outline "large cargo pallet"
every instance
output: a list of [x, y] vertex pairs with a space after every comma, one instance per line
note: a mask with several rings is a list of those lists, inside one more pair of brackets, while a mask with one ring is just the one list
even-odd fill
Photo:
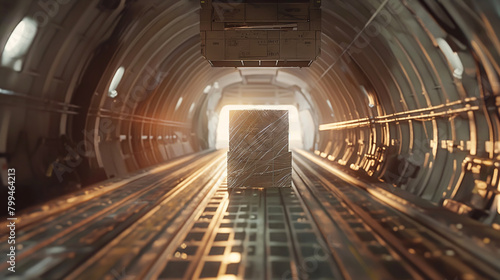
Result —
[[228, 187], [232, 188], [239, 187], [255, 187], [259, 188], [280, 187], [291, 187], [291, 152], [289, 152], [288, 133], [289, 135], [288, 111], [284, 110], [238, 110], [230, 112], [229, 142], [228, 161]]

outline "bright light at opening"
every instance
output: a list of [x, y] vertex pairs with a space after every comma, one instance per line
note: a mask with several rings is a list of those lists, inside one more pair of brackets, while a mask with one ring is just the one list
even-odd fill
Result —
[[30, 18], [24, 18], [16, 27], [10, 36], [6, 44], [2, 53], [2, 66], [10, 67], [19, 72], [22, 68], [23, 59], [30, 47], [35, 37], [37, 30], [37, 25], [36, 21]]
[[108, 96], [112, 98], [115, 98], [118, 94], [118, 92], [116, 90], [123, 77], [125, 69], [123, 68], [125, 67], [122, 67], [118, 68], [114, 75], [108, 90]]
[[211, 85], [207, 85], [204, 90], [203, 92], [204, 94], [208, 94], [210, 91], [212, 87]]
[[219, 89], [219, 83], [218, 82], [214, 82], [214, 87], [215, 89]]
[[452, 49], [446, 40], [442, 38], [437, 38], [436, 40], [439, 46], [439, 47], [453, 68], [453, 76], [461, 80], [464, 69], [463, 65], [457, 53], [452, 50]]
[[291, 105], [227, 105], [222, 108], [219, 116], [219, 120], [217, 128], [217, 132], [216, 147], [218, 149], [228, 148], [229, 144], [229, 111], [232, 110], [289, 110], [289, 144], [290, 148], [303, 148], [302, 135], [302, 131], [299, 119], [298, 111], [296, 107]]
[[181, 105], [183, 101], [183, 97], [180, 97], [176, 105], [175, 110], [176, 111]]

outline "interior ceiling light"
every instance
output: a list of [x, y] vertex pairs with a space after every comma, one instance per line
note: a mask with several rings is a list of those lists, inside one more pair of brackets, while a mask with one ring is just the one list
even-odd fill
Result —
[[375, 107], [375, 100], [373, 96], [373, 94], [369, 93], [363, 85], [360, 85], [360, 88], [363, 92], [367, 98], [368, 100], [368, 106], [371, 108]]
[[125, 67], [122, 67], [118, 68], [114, 75], [108, 90], [108, 96], [112, 98], [115, 98], [118, 94], [118, 92], [116, 90], [123, 77], [125, 69], [123, 68]]
[[334, 113], [332, 112], [334, 112], [333, 107], [329, 99], [327, 99], [327, 103], [331, 111], [331, 112], [330, 116], [333, 117], [334, 117]]
[[192, 103], [189, 110], [189, 114], [190, 116], [193, 112], [195, 107], [195, 103]]
[[446, 40], [442, 38], [437, 38], [436, 40], [441, 50], [453, 68], [453, 76], [461, 80], [464, 69], [463, 65], [457, 53], [452, 50], [452, 49]]
[[10, 67], [19, 72], [22, 68], [23, 59], [27, 53], [35, 37], [37, 30], [37, 25], [36, 21], [30, 18], [26, 17], [19, 23], [13, 31], [8, 40], [6, 44], [2, 53], [2, 66]]
[[176, 105], [175, 110], [175, 111], [179, 109], [178, 108], [181, 106], [183, 99], [183, 97], [180, 97]]
[[331, 103], [329, 99], [327, 99], [327, 103], [332, 112], [333, 112], [333, 108]]

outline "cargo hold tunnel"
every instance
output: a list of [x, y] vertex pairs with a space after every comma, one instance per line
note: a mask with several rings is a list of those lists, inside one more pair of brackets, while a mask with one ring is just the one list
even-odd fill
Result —
[[[88, 0], [0, 0], [0, 176], [1, 182], [0, 279], [500, 279], [500, 2], [493, 0], [281, 0], [277, 1], [233, 0]], [[289, 112], [291, 165], [291, 183], [284, 187], [232, 188], [228, 186], [227, 155], [227, 114], [232, 108], [287, 110]]]

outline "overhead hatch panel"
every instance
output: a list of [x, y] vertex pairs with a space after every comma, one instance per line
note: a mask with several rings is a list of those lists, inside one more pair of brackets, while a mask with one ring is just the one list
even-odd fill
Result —
[[319, 55], [321, 51], [321, 20], [320, 1], [302, 0], [274, 1], [274, 2], [254, 0], [227, 1], [217, 0], [206, 0], [201, 2], [202, 9], [200, 13], [201, 48], [202, 54], [213, 67], [308, 67]]

